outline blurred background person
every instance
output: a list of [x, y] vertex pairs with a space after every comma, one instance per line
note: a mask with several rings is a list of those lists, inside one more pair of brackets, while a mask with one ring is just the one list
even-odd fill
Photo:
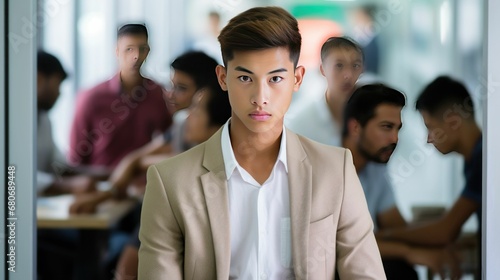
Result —
[[365, 60], [364, 61], [364, 71], [367, 73], [371, 73], [377, 75], [379, 74], [380, 55], [379, 38], [378, 30], [374, 27], [374, 19], [376, 12], [376, 5], [372, 4], [365, 5], [356, 8], [350, 13], [353, 24], [353, 37], [362, 47]]
[[324, 144], [336, 146], [341, 146], [341, 130], [343, 119], [343, 114], [344, 106], [354, 90], [356, 82], [363, 71], [363, 56], [362, 51], [358, 44], [350, 39], [345, 37], [333, 37], [326, 40], [321, 49], [321, 64], [320, 69], [322, 74], [326, 80], [327, 88], [325, 93], [321, 95], [314, 95], [311, 102], [303, 106], [292, 116], [287, 115], [286, 124], [292, 131]]
[[95, 190], [95, 181], [92, 177], [84, 175], [64, 176], [69, 173], [74, 173], [74, 170], [67, 165], [64, 157], [54, 142], [52, 132], [52, 125], [48, 115], [49, 112], [59, 97], [59, 89], [61, 84], [67, 75], [60, 62], [55, 56], [39, 49], [37, 56], [37, 156], [37, 192], [42, 195], [50, 195], [66, 193], [83, 193]]
[[150, 50], [148, 42], [148, 32], [144, 24], [126, 24], [118, 29], [116, 55], [119, 62], [119, 71], [113, 78], [79, 94], [70, 139], [69, 161], [75, 166], [88, 165], [97, 167], [112, 168], [116, 166], [124, 156], [150, 142], [154, 135], [165, 131], [171, 124], [172, 120], [163, 100], [163, 88], [153, 81], [142, 76], [140, 72], [141, 67]]
[[222, 63], [222, 56], [219, 43], [217, 39], [219, 35], [221, 28], [221, 20], [220, 15], [217, 11], [213, 10], [208, 13], [208, 18], [205, 32], [201, 33], [194, 38], [194, 42], [192, 48], [194, 50], [203, 51], [208, 55], [216, 59], [218, 63]]
[[[424, 224], [395, 229], [382, 230], [377, 236], [386, 240], [393, 240], [405, 242], [414, 245], [441, 246], [448, 246], [457, 240], [464, 224], [471, 215], [476, 214], [477, 222], [481, 225], [482, 215], [482, 133], [474, 118], [474, 106], [470, 95], [462, 83], [445, 76], [440, 76], [428, 85], [419, 96], [416, 103], [416, 108], [421, 114], [428, 131], [427, 143], [432, 144], [441, 154], [448, 154], [454, 152], [460, 154], [465, 162], [463, 173], [466, 181], [461, 193], [449, 210], [440, 218], [435, 221]], [[481, 244], [481, 227], [479, 226], [477, 232], [478, 244]], [[479, 245], [478, 252], [479, 268], [481, 261], [481, 248]]]

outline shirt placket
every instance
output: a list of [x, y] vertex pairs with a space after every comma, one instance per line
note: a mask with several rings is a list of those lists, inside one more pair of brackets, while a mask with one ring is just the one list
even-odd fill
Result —
[[268, 211], [266, 203], [266, 193], [263, 186], [259, 188], [257, 205], [258, 213], [258, 259], [258, 274], [260, 279], [264, 280], [268, 279], [268, 273], [267, 268], [268, 260], [266, 260], [268, 243], [267, 245], [267, 227]]

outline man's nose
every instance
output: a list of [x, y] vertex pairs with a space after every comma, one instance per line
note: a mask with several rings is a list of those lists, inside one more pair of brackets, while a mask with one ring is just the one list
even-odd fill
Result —
[[256, 90], [251, 99], [251, 103], [254, 105], [259, 106], [263, 106], [268, 104], [269, 100], [269, 90], [267, 85], [265, 84], [260, 84], [262, 85], [258, 86]]

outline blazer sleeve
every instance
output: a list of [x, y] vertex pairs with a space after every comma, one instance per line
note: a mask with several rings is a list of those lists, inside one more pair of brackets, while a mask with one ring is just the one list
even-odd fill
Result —
[[337, 269], [341, 279], [386, 279], [379, 250], [373, 232], [373, 224], [368, 209], [365, 197], [352, 160], [352, 155], [350, 151], [346, 149], [344, 167], [344, 191], [342, 204], [337, 233]]
[[142, 208], [139, 236], [141, 243], [139, 254], [138, 279], [145, 279], [149, 280], [162, 279], [183, 279], [183, 269], [184, 241], [183, 235], [172, 209], [166, 189], [162, 181], [156, 166], [153, 165], [148, 168], [146, 190]]

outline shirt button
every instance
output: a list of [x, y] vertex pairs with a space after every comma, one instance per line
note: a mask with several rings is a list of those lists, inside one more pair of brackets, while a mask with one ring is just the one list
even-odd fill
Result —
[[260, 279], [265, 280], [267, 279], [267, 274], [266, 273], [262, 273]]

